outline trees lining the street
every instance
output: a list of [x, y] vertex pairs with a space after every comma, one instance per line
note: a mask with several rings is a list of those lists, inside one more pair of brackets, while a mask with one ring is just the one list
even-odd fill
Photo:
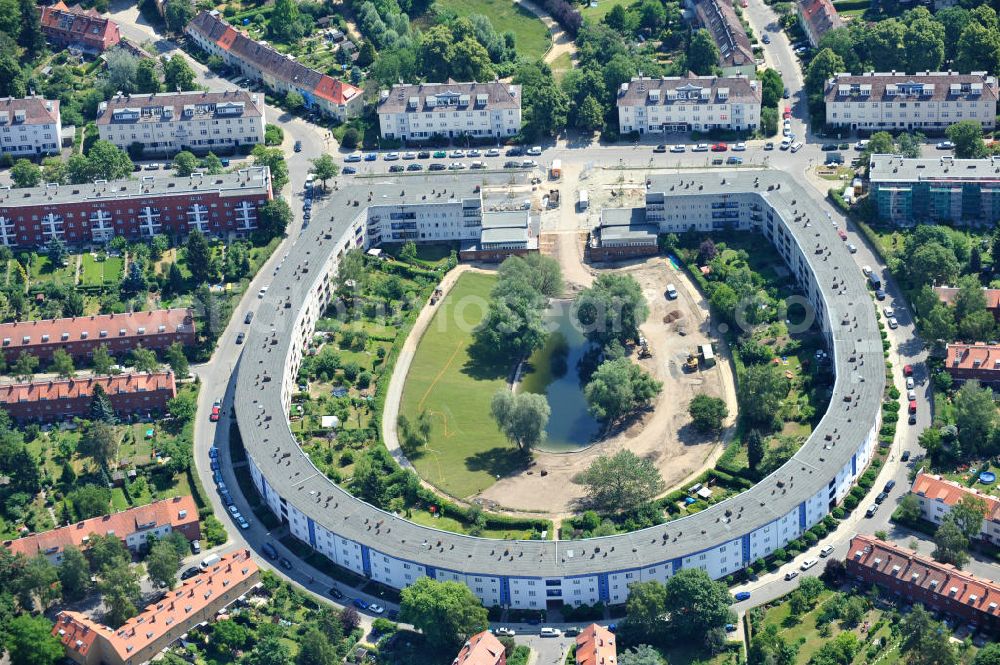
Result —
[[401, 591], [400, 620], [411, 624], [423, 632], [429, 645], [451, 652], [468, 637], [486, 628], [488, 624], [487, 610], [466, 584], [449, 581], [443, 582], [420, 576], [415, 583]]

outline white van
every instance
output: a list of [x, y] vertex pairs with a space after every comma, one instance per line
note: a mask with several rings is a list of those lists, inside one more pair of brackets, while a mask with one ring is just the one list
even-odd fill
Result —
[[678, 293], [676, 289], [674, 284], [671, 283], [666, 286], [666, 295], [668, 299], [673, 300], [677, 299]]
[[790, 150], [793, 153], [798, 152], [803, 146], [802, 142], [798, 141], [791, 145]]
[[781, 141], [780, 146], [779, 146], [781, 150], [788, 150], [791, 146], [791, 140], [786, 137]]
[[820, 550], [819, 555], [821, 558], [825, 558], [832, 554], [835, 548], [831, 545], [827, 545]]
[[200, 563], [201, 568], [207, 569], [219, 562], [220, 558], [218, 554], [211, 554], [203, 559]]

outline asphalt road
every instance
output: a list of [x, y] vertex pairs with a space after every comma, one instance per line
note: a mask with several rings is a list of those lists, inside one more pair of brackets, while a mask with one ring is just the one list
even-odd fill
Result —
[[[268, 559], [258, 555], [261, 565], [333, 603], [327, 591], [335, 582], [296, 557], [276, 540], [287, 531], [271, 532], [258, 523], [238, 487], [229, 456], [228, 435], [234, 383], [233, 378], [241, 347], [234, 343], [237, 333], [248, 328], [243, 322], [245, 312], [256, 309], [258, 289], [268, 284], [287, 244], [297, 237], [302, 225], [301, 207], [294, 204], [295, 218], [285, 240], [250, 285], [218, 341], [218, 348], [209, 362], [192, 368], [202, 382], [195, 433], [194, 456], [197, 472], [215, 512], [225, 525], [231, 539], [220, 551], [249, 546], [256, 551], [267, 541], [294, 564], [290, 572], [272, 565]], [[890, 459], [881, 471], [872, 495], [834, 533], [780, 570], [732, 591], [751, 590], [751, 599], [734, 606], [739, 612], [790, 592], [799, 580], [785, 581], [782, 575], [808, 558], [816, 558], [820, 548], [830, 543], [835, 549], [831, 556], [846, 557], [848, 540], [856, 532], [888, 531], [891, 539], [905, 546], [915, 537], [922, 553], [929, 553], [933, 547], [925, 537], [895, 528], [888, 522], [892, 511], [908, 487], [909, 466], [899, 461], [903, 449], [918, 457], [917, 434], [931, 422], [924, 347], [914, 330], [907, 304], [861, 235], [848, 224], [849, 241], [860, 249], [854, 256], [857, 270], [868, 264], [883, 276], [889, 296], [885, 302], [895, 309], [901, 327], [888, 333], [893, 343], [891, 354], [897, 386], [905, 393], [901, 372], [902, 364], [915, 364], [920, 406], [916, 425], [909, 426], [903, 413]], [[806, 145], [799, 153], [763, 150], [763, 141], [751, 141], [745, 153], [722, 152], [722, 156], [743, 155], [746, 164], [766, 165], [792, 173], [803, 173], [823, 158], [820, 141], [807, 133], [801, 71], [786, 36], [777, 27], [777, 16], [760, 0], [750, 0], [745, 14], [757, 35], [768, 34], [772, 43], [764, 48], [766, 64], [781, 71], [793, 102], [793, 131]], [[659, 142], [692, 144], [685, 135], [650, 137], [637, 145], [602, 145], [573, 136], [546, 144], [542, 157], [529, 157], [545, 167], [558, 157], [566, 164], [617, 166], [624, 168], [705, 167], [717, 153], [654, 154], [651, 147]], [[289, 164], [291, 201], [299, 202], [310, 159], [327, 150], [346, 157], [347, 151], [335, 152], [336, 147], [325, 130], [267, 106], [268, 121], [285, 129], [285, 151]], [[140, 43], [152, 41], [161, 55], [179, 53], [177, 45], [158, 36], [123, 3], [112, 8], [124, 35]], [[239, 509], [252, 523], [248, 530], [239, 530], [217, 494], [209, 465], [208, 448], [214, 444], [219, 448], [223, 476]], [[515, 625], [519, 642], [530, 644], [537, 652], [537, 663], [557, 663], [572, 638], [538, 638], [538, 627]], [[896, 480], [896, 486], [874, 518], [864, 518], [864, 510], [889, 478]], [[188, 58], [199, 79], [209, 89], [232, 89], [232, 85]], [[385, 173], [389, 164], [381, 159], [357, 165], [362, 175]], [[995, 576], [995, 565], [974, 559], [966, 569], [985, 577]], [[215, 399], [223, 399], [222, 417], [218, 423], [210, 423], [207, 416]], [[510, 157], [437, 160], [442, 162], [482, 160], [497, 168]], [[338, 585], [349, 598], [357, 597], [384, 602]], [[843, 226], [847, 223], [834, 207], [826, 204], [832, 218]], [[295, 141], [302, 141], [303, 151], [297, 154], [290, 149]], [[822, 573], [822, 563], [803, 574], [816, 575]], [[188, 562], [198, 561], [204, 554], [188, 558]], [[822, 199], [825, 192], [818, 188], [815, 195]], [[366, 625], [373, 618], [363, 613]]]

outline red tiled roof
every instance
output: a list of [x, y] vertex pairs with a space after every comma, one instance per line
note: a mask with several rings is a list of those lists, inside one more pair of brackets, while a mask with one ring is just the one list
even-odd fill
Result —
[[605, 628], [596, 624], [585, 627], [577, 637], [576, 665], [616, 665], [617, 659], [615, 635]]
[[1000, 376], [1000, 346], [979, 343], [975, 344], [966, 344], [956, 343], [947, 345], [945, 369], [962, 369], [997, 372]]
[[349, 100], [362, 93], [360, 89], [354, 86], [326, 75], [320, 79], [313, 92], [318, 96], [335, 104], [344, 104]]
[[469, 638], [463, 646], [452, 665], [495, 665], [505, 661], [504, 647], [496, 637], [488, 631], [483, 631]]
[[826, 32], [840, 27], [844, 24], [831, 0], [800, 0], [799, 8], [800, 13], [812, 28], [812, 33], [818, 42]]
[[142, 528], [170, 524], [174, 530], [184, 525], [198, 522], [198, 511], [192, 495], [187, 495], [163, 500], [144, 506], [105, 516], [92, 518], [75, 524], [28, 536], [3, 543], [8, 550], [15, 554], [20, 553], [30, 557], [40, 554], [50, 554], [61, 551], [69, 544], [84, 549], [91, 534], [105, 535], [111, 532], [123, 539]]
[[29, 401], [69, 399], [91, 396], [96, 385], [101, 385], [107, 394], [112, 395], [120, 393], [148, 392], [160, 390], [175, 390], [175, 383], [172, 371], [152, 373], [133, 373], [111, 376], [46, 380], [0, 385], [0, 405]]
[[78, 6], [69, 7], [61, 0], [55, 4], [42, 8], [40, 21], [42, 29], [55, 33], [65, 38], [72, 38], [84, 43], [107, 48], [118, 42], [120, 38], [118, 25], [114, 21], [102, 16], [93, 9], [85, 10]]
[[[947, 305], [952, 305], [960, 289], [953, 287], [933, 287], [933, 290], [941, 302]], [[993, 310], [1000, 309], [1000, 289], [982, 288], [986, 301], [987, 309]]]
[[37, 96], [31, 96], [23, 98], [0, 98], [0, 113], [7, 113], [6, 118], [1, 122], [8, 126], [15, 122], [15, 112], [24, 111], [24, 121], [17, 121], [17, 124], [34, 125], [55, 124], [59, 119], [60, 100], [47, 100]]
[[945, 479], [940, 476], [921, 472], [915, 479], [911, 488], [912, 493], [924, 496], [933, 500], [938, 500], [949, 506], [953, 506], [961, 501], [966, 496], [976, 497], [984, 501], [987, 506], [986, 518], [995, 521], [1000, 521], [1000, 499], [981, 492], [974, 488], [966, 487], [950, 480]]
[[0, 324], [0, 344], [4, 351], [29, 349], [34, 345], [85, 340], [95, 341], [125, 337], [149, 336], [193, 330], [194, 322], [192, 309], [176, 308], [141, 312], [99, 315], [8, 323]]
[[882, 576], [903, 582], [908, 587], [919, 588], [975, 610], [995, 617], [1000, 616], [1000, 586], [993, 582], [956, 569], [951, 564], [943, 564], [919, 555], [915, 552], [867, 535], [858, 534], [852, 539], [848, 554], [848, 563], [871, 570]]
[[151, 605], [116, 630], [93, 621], [81, 613], [66, 611], [60, 612], [51, 633], [60, 639], [66, 649], [79, 651], [83, 656], [99, 640], [117, 654], [121, 661], [128, 663], [132, 656], [173, 631], [179, 634], [187, 630], [186, 620], [208, 607], [215, 605], [226, 591], [256, 575], [259, 569], [246, 548], [223, 557], [209, 569], [183, 583], [155, 605]]

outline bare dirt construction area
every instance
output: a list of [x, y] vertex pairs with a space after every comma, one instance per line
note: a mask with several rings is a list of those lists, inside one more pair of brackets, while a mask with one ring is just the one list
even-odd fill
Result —
[[[663, 391], [649, 410], [609, 437], [579, 452], [565, 453], [534, 452], [534, 465], [521, 473], [503, 478], [476, 497], [510, 510], [546, 513], [554, 517], [564, 517], [577, 511], [584, 494], [582, 486], [572, 482], [573, 477], [588, 467], [598, 456], [610, 454], [626, 448], [655, 462], [668, 486], [672, 488], [713, 462], [722, 449], [721, 441], [728, 438], [736, 412], [735, 389], [729, 366], [725, 359], [726, 351], [710, 332], [707, 303], [682, 272], [673, 268], [665, 257], [660, 256], [607, 268], [632, 275], [641, 285], [652, 312], [641, 329], [654, 356], [637, 361], [663, 384]], [[723, 439], [716, 436], [704, 436], [692, 430], [687, 409], [691, 399], [701, 392], [724, 398], [728, 403], [731, 416]], [[689, 353], [697, 351], [698, 345], [714, 342], [717, 355], [723, 355], [712, 368], [701, 365], [696, 371], [685, 371], [684, 365]], [[598, 274], [604, 270], [578, 264], [563, 267], [568, 292], [575, 291], [584, 275]], [[580, 259], [571, 249], [575, 245], [573, 233], [560, 234], [557, 255], [561, 263]], [[669, 282], [678, 288], [678, 299], [668, 300], [665, 295]]]

